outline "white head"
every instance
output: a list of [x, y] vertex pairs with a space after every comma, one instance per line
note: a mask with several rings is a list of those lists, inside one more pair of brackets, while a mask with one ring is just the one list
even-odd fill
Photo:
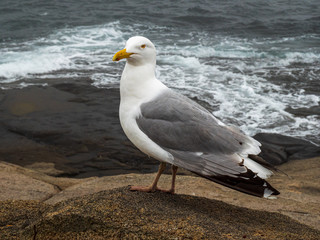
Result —
[[134, 65], [138, 66], [141, 65], [150, 64], [155, 65], [156, 61], [156, 51], [155, 47], [152, 42], [148, 39], [144, 37], [140, 36], [135, 36], [127, 40], [125, 48], [115, 54], [112, 60], [114, 61], [118, 61], [121, 59], [126, 58], [128, 63]]

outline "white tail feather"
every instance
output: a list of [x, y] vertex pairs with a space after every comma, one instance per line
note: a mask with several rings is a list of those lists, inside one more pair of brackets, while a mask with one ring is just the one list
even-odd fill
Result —
[[245, 159], [244, 157], [244, 162], [243, 164], [249, 169], [253, 172], [257, 174], [260, 178], [265, 179], [269, 178], [273, 173], [272, 171], [264, 167], [258, 163], [246, 157]]

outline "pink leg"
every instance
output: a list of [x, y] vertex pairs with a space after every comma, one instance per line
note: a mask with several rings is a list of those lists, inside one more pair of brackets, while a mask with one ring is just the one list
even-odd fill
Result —
[[151, 186], [147, 187], [139, 186], [131, 186], [130, 190], [132, 191], [136, 191], [151, 192], [155, 192], [157, 190], [161, 190], [157, 188], [157, 184], [161, 175], [165, 169], [166, 165], [166, 163], [161, 162], [160, 166], [155, 179], [154, 180]]
[[133, 191], [153, 192], [154, 192], [157, 190], [162, 191], [168, 193], [174, 194], [175, 192], [175, 183], [176, 175], [178, 167], [173, 165], [172, 166], [172, 177], [171, 188], [168, 190], [164, 190], [157, 187], [157, 184], [161, 175], [165, 169], [166, 165], [165, 163], [161, 163], [159, 167], [159, 169], [155, 179], [154, 180], [151, 186], [146, 187], [142, 186], [131, 186], [130, 190]]
[[176, 175], [178, 168], [177, 166], [172, 165], [172, 177], [171, 188], [168, 190], [162, 190], [162, 191], [173, 194], [175, 193], [175, 183]]

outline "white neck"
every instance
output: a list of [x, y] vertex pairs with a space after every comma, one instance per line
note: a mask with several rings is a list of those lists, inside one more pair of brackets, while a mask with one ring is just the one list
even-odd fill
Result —
[[146, 64], [137, 66], [127, 62], [123, 71], [120, 83], [120, 87], [121, 103], [123, 103], [127, 101], [134, 102], [138, 105], [158, 95], [158, 93], [167, 88], [166, 86], [156, 79], [155, 74], [155, 64]]

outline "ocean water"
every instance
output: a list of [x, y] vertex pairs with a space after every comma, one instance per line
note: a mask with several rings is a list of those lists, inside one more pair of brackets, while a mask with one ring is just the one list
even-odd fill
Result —
[[160, 1], [156, 2], [144, 1], [88, 1], [80, 0], [62, 1], [18, 0], [14, 1], [2, 0], [0, 4], [0, 85], [1, 89], [20, 88], [30, 85], [53, 85], [58, 78], [68, 82], [90, 80], [94, 86], [104, 88], [118, 86], [124, 62], [116, 63], [111, 61], [113, 54], [123, 48], [127, 39], [132, 36], [141, 35], [149, 38], [155, 45], [158, 53], [156, 74], [165, 84], [190, 97], [195, 97], [209, 104], [213, 110], [213, 114], [226, 123], [237, 125], [250, 136], [260, 132], [270, 132], [303, 138], [320, 144], [320, 107], [320, 5], [318, 0], [298, 1], [252, 1]]

